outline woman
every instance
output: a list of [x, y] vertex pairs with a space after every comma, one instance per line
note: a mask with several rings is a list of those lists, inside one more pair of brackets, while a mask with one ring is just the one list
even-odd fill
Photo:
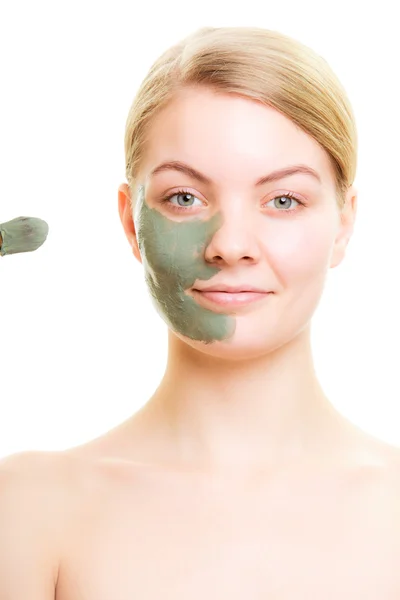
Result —
[[129, 114], [125, 140], [127, 182], [119, 186], [118, 205], [121, 222], [135, 258], [141, 262], [153, 303], [168, 327], [169, 350], [165, 375], [153, 396], [130, 419], [97, 439], [62, 453], [70, 490], [61, 513], [65, 525], [57, 583], [57, 599], [75, 599], [78, 589], [86, 600], [125, 598], [217, 599], [278, 598], [399, 598], [399, 450], [366, 434], [344, 418], [328, 400], [316, 376], [310, 342], [310, 325], [330, 269], [341, 264], [355, 224], [357, 193], [353, 185], [356, 171], [357, 141], [355, 121], [347, 95], [324, 59], [299, 42], [279, 33], [256, 28], [207, 28], [202, 28], [164, 53], [154, 64], [140, 87]]
[[251, 475], [265, 469], [281, 473], [284, 468], [366, 465], [377, 460], [374, 452], [390, 451], [390, 447], [366, 435], [340, 415], [326, 397], [315, 374], [310, 343], [310, 321], [320, 299], [328, 271], [341, 263], [355, 223], [357, 194], [353, 184], [356, 170], [357, 140], [355, 120], [346, 93], [326, 62], [307, 47], [281, 34], [256, 28], [203, 28], [164, 53], [152, 66], [134, 101], [128, 117], [125, 141], [127, 183], [119, 187], [119, 214], [134, 255], [142, 263], [146, 282], [157, 310], [168, 325], [168, 364], [159, 388], [143, 409], [107, 439], [128, 439], [134, 457], [141, 461], [210, 472]]

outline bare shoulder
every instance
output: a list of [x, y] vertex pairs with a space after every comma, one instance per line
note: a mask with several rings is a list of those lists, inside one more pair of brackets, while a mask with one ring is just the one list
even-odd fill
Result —
[[[46, 505], [50, 504], [50, 500], [62, 499], [66, 488], [73, 478], [73, 470], [70, 457], [65, 452], [37, 451], [23, 451], [0, 458], [0, 495], [22, 492], [29, 495], [22, 499], [25, 503], [28, 499], [33, 503], [38, 504], [40, 499], [44, 497], [48, 499]], [[53, 501], [52, 506], [56, 508]]]
[[382, 452], [376, 457], [376, 462], [372, 463], [373, 468], [371, 472], [375, 471], [375, 476], [373, 479], [375, 483], [376, 499], [375, 507], [382, 509], [382, 515], [388, 517], [388, 530], [394, 537], [395, 542], [400, 548], [400, 448], [392, 446], [382, 442], [381, 447]]
[[33, 467], [35, 470], [35, 475], [39, 471], [47, 470], [53, 467], [59, 467], [64, 462], [67, 455], [63, 452], [54, 451], [23, 451], [5, 456], [0, 458], [0, 472], [2, 477], [11, 476], [11, 473], [28, 474]]
[[0, 459], [0, 498], [4, 503], [7, 497], [12, 498], [16, 503], [34, 518], [39, 519], [46, 528], [52, 531], [55, 536], [58, 532], [62, 535], [68, 515], [74, 510], [74, 502], [78, 502], [75, 493], [85, 479], [84, 468], [85, 462], [65, 451], [23, 451], [4, 457]]
[[58, 529], [56, 525], [59, 518], [68, 504], [69, 492], [76, 477], [70, 457], [62, 452], [32, 451], [23, 451], [0, 458], [0, 499], [2, 506], [11, 501], [20, 514], [29, 515], [32, 520], [40, 521], [44, 528], [44, 532], [50, 530], [55, 534]]
[[71, 469], [68, 465], [69, 461], [62, 453], [25, 451], [0, 458], [0, 597], [15, 598], [26, 598], [46, 600], [54, 597], [57, 582], [59, 565], [68, 518], [70, 493], [64, 493], [70, 489]]

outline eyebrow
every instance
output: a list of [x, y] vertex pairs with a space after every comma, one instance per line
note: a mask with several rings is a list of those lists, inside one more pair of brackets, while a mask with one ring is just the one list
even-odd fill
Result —
[[[320, 175], [315, 170], [308, 166], [303, 164], [298, 164], [285, 167], [274, 171], [262, 177], [255, 182], [254, 186], [260, 186], [273, 181], [279, 180], [294, 174], [301, 173], [312, 176], [322, 183]], [[204, 184], [210, 185], [213, 183], [211, 179], [189, 165], [180, 161], [168, 161], [160, 164], [150, 171], [149, 177], [152, 177], [162, 172], [170, 170], [178, 171], [187, 175], [193, 179], [195, 179]]]

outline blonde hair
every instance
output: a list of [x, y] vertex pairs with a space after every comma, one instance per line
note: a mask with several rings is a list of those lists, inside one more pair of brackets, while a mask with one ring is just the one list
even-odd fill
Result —
[[146, 145], [146, 136], [153, 117], [161, 110], [185, 87], [202, 86], [224, 94], [235, 94], [264, 103], [279, 111], [316, 140], [329, 156], [334, 170], [338, 205], [343, 208], [347, 188], [354, 183], [357, 159], [357, 132], [353, 111], [345, 90], [325, 59], [300, 42], [279, 32], [255, 27], [202, 27], [168, 49], [154, 62], [138, 90], [129, 112], [126, 124], [125, 139], [126, 177], [131, 190], [136, 183], [135, 179]]

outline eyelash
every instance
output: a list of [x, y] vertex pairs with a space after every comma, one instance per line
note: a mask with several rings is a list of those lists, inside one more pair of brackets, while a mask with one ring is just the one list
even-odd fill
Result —
[[[300, 204], [294, 209], [288, 209], [278, 210], [275, 212], [287, 213], [291, 214], [294, 213], [298, 213], [306, 205], [292, 192], [287, 192], [289, 193], [280, 194], [269, 200], [268, 203], [278, 198], [288, 198], [296, 200]], [[161, 198], [161, 204], [166, 204], [173, 196], [182, 194], [183, 195], [192, 195], [193, 197], [197, 197], [187, 190], [179, 189], [173, 193], [168, 195]], [[180, 212], [187, 212], [191, 207], [186, 207], [170, 204], [169, 206], [173, 211]]]

